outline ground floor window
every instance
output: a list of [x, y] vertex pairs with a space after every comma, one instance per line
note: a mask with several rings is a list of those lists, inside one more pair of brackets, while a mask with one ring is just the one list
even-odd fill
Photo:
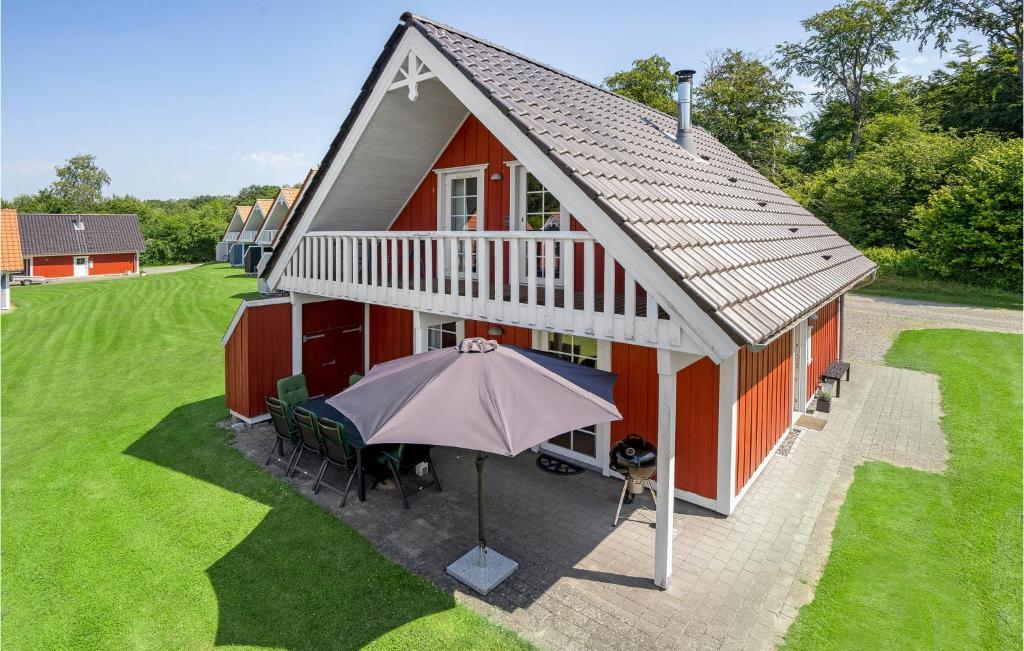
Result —
[[453, 321], [445, 323], [429, 326], [427, 329], [427, 350], [434, 350], [442, 348], [454, 347], [457, 342], [457, 322]]
[[[548, 351], [554, 353], [561, 359], [596, 369], [598, 352], [596, 339], [558, 333], [547, 333], [547, 345]], [[588, 457], [597, 457], [597, 425], [592, 425], [570, 431], [550, 439], [549, 443]]]

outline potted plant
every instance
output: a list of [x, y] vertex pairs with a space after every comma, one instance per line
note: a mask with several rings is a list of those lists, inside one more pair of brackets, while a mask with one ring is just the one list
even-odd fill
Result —
[[825, 413], [829, 413], [832, 396], [831, 392], [823, 388], [819, 388], [816, 392], [814, 396], [816, 400], [816, 411]]

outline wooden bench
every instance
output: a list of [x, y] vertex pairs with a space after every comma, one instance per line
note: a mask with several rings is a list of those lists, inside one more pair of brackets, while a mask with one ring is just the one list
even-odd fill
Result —
[[850, 364], [842, 361], [835, 361], [829, 365], [821, 375], [819, 381], [822, 382], [835, 383], [836, 387], [836, 398], [840, 397], [840, 386], [845, 374], [845, 381], [849, 381], [850, 371]]

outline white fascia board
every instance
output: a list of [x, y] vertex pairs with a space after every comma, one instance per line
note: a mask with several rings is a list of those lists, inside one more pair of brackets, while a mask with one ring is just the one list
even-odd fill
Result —
[[291, 299], [287, 296], [255, 300], [243, 300], [239, 305], [222, 339], [222, 347], [226, 346], [246, 309], [250, 307], [257, 307], [276, 304], [289, 303]]
[[543, 152], [482, 92], [418, 31], [409, 29], [402, 45], [411, 46], [437, 77], [504, 146], [552, 192], [569, 211], [613, 256], [647, 291], [652, 292], [669, 315], [692, 339], [704, 345], [706, 354], [717, 364], [738, 350], [738, 345], [643, 250], [575, 183]]
[[406, 29], [376, 81], [371, 93], [336, 154], [333, 158], [327, 171], [294, 229], [285, 247], [277, 257], [267, 279], [271, 289], [276, 289], [287, 265], [286, 261], [290, 260], [302, 237], [306, 233], [355, 147], [361, 138], [384, 98], [402, 63], [408, 59], [410, 41], [419, 34], [413, 29]]

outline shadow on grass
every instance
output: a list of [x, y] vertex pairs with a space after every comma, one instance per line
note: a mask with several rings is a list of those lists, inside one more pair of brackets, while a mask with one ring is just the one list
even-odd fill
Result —
[[295, 492], [294, 488], [274, 478], [230, 447], [230, 434], [210, 424], [223, 415], [223, 395], [177, 408], [125, 450], [126, 454], [210, 483], [269, 506], [271, 510], [244, 540], [206, 570], [217, 597], [219, 619], [215, 643], [295, 649], [337, 647], [358, 648], [414, 620], [455, 607], [455, 599], [379, 555], [358, 533]]

